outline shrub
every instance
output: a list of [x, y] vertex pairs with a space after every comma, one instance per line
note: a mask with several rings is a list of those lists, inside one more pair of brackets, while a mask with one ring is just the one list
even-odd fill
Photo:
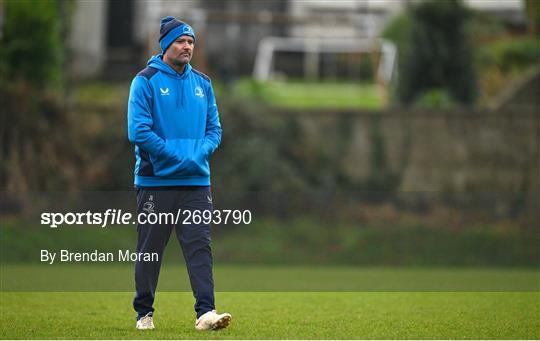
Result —
[[[386, 37], [397, 41], [399, 55], [398, 82], [397, 95], [401, 103], [407, 104], [415, 102], [425, 92], [434, 89], [442, 89], [458, 102], [466, 104], [472, 104], [476, 97], [476, 80], [474, 67], [472, 61], [472, 51], [466, 39], [466, 25], [469, 14], [459, 0], [449, 1], [425, 1], [412, 8], [409, 14], [411, 19], [402, 18], [390, 25], [385, 32]], [[399, 22], [404, 24], [403, 30], [399, 30]]]
[[540, 44], [536, 38], [522, 38], [524, 39], [501, 40], [495, 42], [487, 45], [480, 49], [478, 57], [478, 63], [484, 68], [494, 67], [505, 73], [518, 70], [522, 70], [539, 62], [540, 60]]
[[433, 89], [423, 93], [421, 96], [419, 96], [415, 102], [415, 106], [416, 105], [420, 107], [431, 108], [448, 108], [454, 106], [455, 102], [445, 89]]
[[63, 3], [56, 1], [27, 0], [23, 1], [8, 0], [4, 2], [4, 24], [0, 44], [0, 105], [2, 109], [0, 135], [3, 148], [0, 151], [0, 187], [14, 192], [34, 189], [67, 188], [74, 180], [74, 166], [77, 156], [72, 146], [72, 127], [64, 101], [57, 90], [62, 89], [62, 64], [63, 52], [61, 30]]
[[59, 13], [59, 7], [55, 1], [47, 1], [31, 0], [21, 1], [7, 0], [5, 4], [5, 20], [2, 37], [0, 41], [0, 50], [1, 62], [0, 69], [6, 80], [22, 80], [38, 88], [49, 87], [61, 87], [62, 63], [62, 46]]

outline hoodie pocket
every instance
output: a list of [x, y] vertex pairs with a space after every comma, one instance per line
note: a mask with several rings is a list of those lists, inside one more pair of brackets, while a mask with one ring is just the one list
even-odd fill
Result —
[[204, 139], [172, 139], [166, 141], [166, 147], [170, 156], [166, 159], [152, 158], [152, 163], [154, 167], [155, 176], [169, 178], [180, 178], [196, 176], [210, 176], [208, 158], [202, 147]]

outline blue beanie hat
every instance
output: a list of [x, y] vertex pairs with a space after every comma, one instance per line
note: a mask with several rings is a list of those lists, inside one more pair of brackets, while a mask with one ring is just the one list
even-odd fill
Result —
[[195, 41], [195, 33], [191, 26], [171, 16], [168, 16], [161, 19], [160, 28], [160, 34], [159, 43], [163, 54], [171, 44], [179, 37], [183, 35], [187, 35], [192, 37]]

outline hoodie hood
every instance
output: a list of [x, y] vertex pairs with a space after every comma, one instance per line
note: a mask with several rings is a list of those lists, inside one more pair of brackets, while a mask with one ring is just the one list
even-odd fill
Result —
[[159, 55], [152, 56], [148, 61], [147, 65], [150, 67], [155, 68], [172, 76], [177, 77], [184, 78], [188, 74], [191, 72], [191, 66], [188, 62], [185, 67], [184, 72], [180, 74], [165, 62], [163, 60], [163, 54], [157, 54]]

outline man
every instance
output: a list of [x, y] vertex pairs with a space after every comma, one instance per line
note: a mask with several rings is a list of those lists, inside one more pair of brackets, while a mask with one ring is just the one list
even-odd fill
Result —
[[[198, 210], [202, 212], [213, 209], [210, 188], [209, 158], [221, 142], [221, 127], [216, 103], [210, 79], [202, 73], [192, 68], [189, 63], [192, 57], [195, 43], [195, 33], [189, 25], [169, 16], [161, 20], [159, 42], [162, 53], [150, 59], [147, 67], [137, 74], [131, 85], [128, 107], [128, 135], [130, 142], [134, 143], [136, 159], [134, 181], [137, 193], [138, 214], [161, 213], [173, 213]], [[158, 262], [137, 261], [135, 265], [136, 294], [133, 303], [137, 316], [136, 329], [153, 329], [153, 306], [163, 252], [174, 228], [183, 252], [195, 301], [195, 309], [197, 317], [195, 326], [197, 330], [211, 330], [227, 327], [231, 319], [230, 313], [219, 314], [215, 311], [209, 224], [183, 224], [183, 216], [176, 226], [172, 221], [159, 224], [139, 224], [137, 228], [138, 234], [137, 253], [158, 253]]]

